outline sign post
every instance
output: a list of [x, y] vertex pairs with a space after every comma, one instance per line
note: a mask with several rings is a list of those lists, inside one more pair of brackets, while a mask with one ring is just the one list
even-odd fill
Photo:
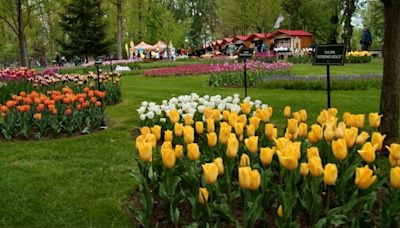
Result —
[[254, 50], [253, 48], [241, 48], [239, 54], [239, 59], [243, 59], [244, 67], [244, 81], [245, 93], [245, 97], [247, 97], [247, 68], [246, 64], [247, 60], [252, 58]]
[[330, 66], [332, 65], [343, 66], [344, 64], [346, 49], [346, 44], [335, 44], [331, 45], [318, 45], [316, 48], [313, 61], [313, 65], [324, 65], [326, 66], [327, 78], [327, 104], [328, 108], [331, 108], [330, 83]]
[[97, 75], [97, 79], [98, 89], [100, 92], [100, 73], [99, 66], [102, 65], [103, 61], [103, 57], [99, 57], [96, 59], [95, 66], [96, 64]]

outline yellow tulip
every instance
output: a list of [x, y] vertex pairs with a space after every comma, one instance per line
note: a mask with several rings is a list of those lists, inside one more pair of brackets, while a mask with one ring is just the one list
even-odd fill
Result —
[[255, 116], [259, 118], [263, 123], [269, 122], [269, 114], [267, 109], [258, 109], [260, 108], [256, 109], [256, 111]]
[[224, 169], [223, 160], [221, 157], [217, 157], [219, 158], [215, 158], [213, 162], [216, 165], [218, 169], [218, 175], [222, 175], [224, 173]]
[[261, 119], [255, 116], [252, 117], [251, 116], [249, 120], [250, 124], [251, 124], [255, 126], [255, 129], [258, 129], [259, 127], [259, 126]]
[[240, 162], [239, 166], [241, 167], [245, 167], [250, 166], [250, 157], [246, 154], [242, 154], [241, 159], [240, 157]]
[[204, 113], [203, 114], [205, 119], [212, 119], [213, 117], [212, 109], [208, 107], [204, 109]]
[[272, 161], [274, 153], [274, 152], [271, 148], [267, 147], [265, 148], [261, 148], [260, 151], [260, 159], [263, 165], [266, 166], [270, 165]]
[[204, 203], [208, 202], [209, 194], [208, 190], [206, 189], [208, 188], [199, 188], [199, 192], [198, 201], [200, 204], [206, 204]]
[[365, 162], [369, 164], [370, 163], [374, 162], [376, 157], [375, 151], [375, 147], [373, 146], [372, 146], [371, 142], [366, 142], [368, 143], [364, 144], [361, 150], [358, 150], [358, 152]]
[[278, 135], [277, 130], [277, 128], [273, 128], [272, 135], [270, 139], [276, 139]]
[[278, 150], [284, 150], [290, 141], [286, 138], [277, 138], [279, 139], [274, 139], [276, 146]]
[[375, 129], [379, 127], [380, 125], [381, 117], [384, 115], [380, 115], [377, 113], [370, 113], [369, 116], [369, 124], [372, 128], [376, 128]]
[[309, 147], [311, 148], [307, 148], [307, 159], [309, 160], [313, 157], [319, 157], [319, 152], [318, 147]]
[[194, 130], [192, 126], [186, 126], [184, 127], [183, 128], [183, 134], [184, 142], [187, 144], [193, 143], [194, 141]]
[[230, 112], [229, 118], [229, 122], [228, 120], [230, 126], [234, 127], [234, 125], [237, 121], [238, 123], [238, 113], [234, 112]]
[[245, 144], [248, 151], [252, 153], [257, 153], [258, 151], [258, 136], [251, 136], [247, 139], [245, 139]]
[[210, 132], [212, 133], [207, 133], [207, 142], [209, 147], [215, 147], [217, 143], [217, 136], [215, 132]]
[[176, 145], [175, 148], [175, 154], [177, 158], [182, 158], [183, 156], [183, 145]]
[[223, 110], [222, 112], [223, 120], [225, 121], [229, 121], [229, 119], [230, 111], [226, 110]]
[[258, 170], [256, 169], [252, 170], [251, 170], [249, 174], [250, 176], [250, 185], [247, 187], [251, 190], [257, 190], [259, 187], [261, 183], [261, 176]]
[[265, 134], [270, 140], [272, 138], [273, 134], [274, 124], [270, 123], [266, 124], [265, 125], [265, 130], [264, 128]]
[[291, 107], [289, 106], [285, 106], [284, 111], [284, 115], [287, 119], [288, 118], [291, 116]]
[[288, 132], [291, 134], [295, 134], [297, 132], [298, 128], [298, 121], [295, 119], [288, 119]]
[[247, 166], [248, 167], [239, 167], [238, 176], [239, 182], [239, 186], [244, 189], [248, 189], [248, 188], [250, 185], [251, 181], [250, 176], [251, 168]]
[[301, 163], [300, 167], [300, 171], [301, 175], [305, 177], [306, 176], [308, 175], [309, 171], [309, 167], [308, 163], [303, 163], [305, 162]]
[[229, 137], [231, 133], [231, 129], [232, 127], [228, 125], [222, 125], [221, 123], [221, 126], [219, 134], [219, 142], [224, 145], [226, 145]]
[[136, 139], [135, 144], [135, 148], [138, 149], [139, 148], [139, 144], [145, 142], [146, 142], [144, 137], [142, 136], [144, 135], [139, 135]]
[[360, 115], [355, 115], [355, 124], [357, 128], [363, 128], [364, 126], [365, 119], [365, 115], [363, 114], [358, 114]]
[[236, 135], [238, 135], [238, 136], [243, 134], [244, 128], [244, 124], [240, 122], [238, 122], [234, 124], [234, 127]]
[[335, 131], [335, 137], [338, 138], [343, 138], [345, 137], [345, 133], [346, 125], [344, 122], [340, 122], [337, 127]]
[[277, 211], [278, 216], [282, 218], [283, 216], [283, 212], [282, 205], [280, 205]]
[[332, 128], [330, 127], [326, 127], [324, 131], [324, 137], [326, 141], [331, 142], [334, 136], [334, 132]]
[[145, 141], [149, 143], [151, 143], [152, 147], [152, 148], [156, 148], [157, 142], [156, 138], [154, 134], [147, 134], [145, 138]]
[[347, 126], [352, 127], [356, 124], [353, 123], [355, 122], [354, 119], [353, 115], [348, 112], [345, 112], [343, 115], [343, 120]]
[[251, 110], [251, 105], [247, 102], [243, 103], [240, 104], [240, 105], [242, 113], [246, 114], [250, 114]]
[[317, 119], [317, 122], [322, 125], [326, 122], [329, 116], [329, 112], [326, 110], [322, 110], [319, 115]]
[[278, 157], [280, 164], [280, 165], [288, 170], [294, 170], [297, 168], [298, 164], [297, 154], [284, 152], [287, 150], [282, 151], [278, 150], [277, 151]]
[[393, 159], [398, 160], [400, 159], [400, 144], [392, 143], [389, 148], [387, 145], [386, 147], [388, 150]]
[[215, 128], [214, 119], [210, 118], [208, 119], [206, 119], [207, 125], [207, 130], [210, 134], [210, 132], [214, 132], [215, 130]]
[[306, 122], [307, 120], [307, 113], [305, 109], [302, 109], [299, 111], [300, 115], [301, 122]]
[[152, 127], [151, 128], [152, 135], [153, 133], [155, 136], [157, 141], [160, 140], [161, 136], [161, 126], [157, 125], [155, 125]]
[[238, 122], [240, 122], [244, 124], [244, 126], [247, 122], [247, 116], [244, 114], [240, 115], [238, 118]]
[[168, 141], [164, 141], [162, 145], [161, 146], [161, 150], [170, 149], [172, 149], [172, 142]]
[[204, 123], [201, 121], [197, 121], [195, 124], [196, 133], [200, 135], [203, 134], [204, 130]]
[[213, 119], [216, 121], [214, 122], [219, 122], [220, 120], [221, 113], [220, 112], [218, 109], [213, 109], [212, 111]]
[[161, 151], [162, 159], [163, 164], [165, 168], [171, 168], [175, 165], [176, 157], [174, 150], [170, 149], [166, 149]]
[[345, 130], [345, 136], [346, 144], [347, 148], [351, 148], [355, 143], [356, 140], [358, 136], [358, 128], [354, 127], [352, 127], [350, 128]]
[[255, 126], [251, 124], [246, 126], [247, 134], [248, 137], [256, 135], [255, 134]]
[[299, 126], [298, 136], [302, 138], [308, 137], [307, 136], [308, 131], [307, 127], [307, 124], [305, 123], [300, 123]]
[[311, 158], [308, 162], [310, 170], [311, 175], [315, 177], [317, 177], [322, 175], [324, 170], [323, 168], [321, 159], [318, 157], [314, 157], [316, 156], [312, 157]]
[[202, 168], [204, 175], [205, 182], [208, 184], [212, 184], [216, 182], [218, 175], [218, 168], [216, 164], [214, 163], [207, 163], [202, 165]]
[[381, 133], [377, 132], [374, 132], [372, 136], [371, 142], [373, 146], [376, 146], [376, 150], [378, 151], [382, 150], [383, 142], [386, 136], [387, 135], [383, 135], [382, 137]]
[[[332, 116], [328, 116], [326, 122], [324, 124], [325, 127], [330, 127], [334, 130], [336, 130], [337, 120], [337, 118]], [[345, 128], [346, 128], [345, 124], [344, 127]]]
[[183, 132], [183, 124], [177, 123], [175, 123], [174, 127], [174, 131], [175, 135], [179, 137], [182, 136]]
[[194, 123], [193, 122], [191, 115], [186, 114], [184, 118], [184, 123], [186, 126], [190, 126]]
[[329, 115], [335, 117], [337, 116], [338, 110], [335, 108], [329, 108], [328, 111]]
[[141, 135], [144, 137], [148, 136], [146, 135], [149, 134], [151, 133], [151, 129], [149, 127], [145, 126], [145, 127], [140, 128]]
[[311, 127], [311, 132], [313, 132], [315, 139], [318, 141], [322, 140], [323, 136], [323, 131], [321, 126], [317, 124], [313, 124]]
[[301, 122], [301, 117], [299, 112], [294, 112], [293, 115], [293, 119], [298, 120], [296, 121]]
[[141, 160], [145, 162], [149, 162], [152, 161], [152, 147], [151, 143], [142, 142], [144, 143], [139, 143], [138, 146], [139, 156]]
[[228, 139], [226, 154], [229, 159], [232, 159], [236, 157], [239, 147], [239, 143], [237, 139], [235, 134], [231, 133]]
[[334, 140], [332, 143], [332, 150], [334, 155], [337, 159], [341, 161], [345, 159], [347, 156], [348, 152], [345, 139], [337, 139], [339, 140]]
[[394, 167], [396, 168], [391, 168], [390, 173], [390, 182], [392, 187], [397, 189], [400, 188], [400, 167]]
[[369, 136], [368, 132], [363, 131], [363, 133], [362, 131], [358, 137], [357, 136], [356, 143], [357, 145], [361, 145], [365, 144], [367, 140], [369, 137]]
[[187, 156], [190, 160], [194, 161], [199, 159], [200, 157], [200, 152], [198, 144], [194, 143], [190, 144], [188, 144], [187, 147], [188, 152]]
[[400, 160], [397, 160], [393, 158], [391, 154], [389, 154], [388, 159], [391, 166], [392, 167], [393, 167], [397, 166], [400, 161]]
[[329, 186], [330, 185], [335, 185], [338, 175], [338, 170], [336, 164], [335, 164], [330, 163], [326, 164], [324, 171], [324, 183]]
[[177, 110], [173, 109], [174, 110], [170, 110], [167, 115], [168, 115], [169, 119], [172, 124], [174, 124], [178, 122], [179, 122], [180, 116], [179, 112]]
[[266, 109], [268, 110], [269, 116], [269, 120], [272, 116], [273, 112], [273, 108], [270, 106], [269, 105]]
[[376, 181], [377, 177], [376, 175], [373, 175], [373, 170], [371, 170], [367, 165], [364, 167], [360, 168], [356, 168], [355, 183], [359, 188], [363, 190], [367, 189]]
[[168, 141], [172, 142], [173, 138], [173, 132], [170, 130], [166, 130], [164, 133], [164, 141]]

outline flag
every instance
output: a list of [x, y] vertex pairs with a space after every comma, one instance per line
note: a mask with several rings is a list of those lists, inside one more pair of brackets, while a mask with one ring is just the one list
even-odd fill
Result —
[[274, 26], [275, 29], [279, 28], [281, 23], [285, 18], [281, 15], [277, 18], [275, 25]]

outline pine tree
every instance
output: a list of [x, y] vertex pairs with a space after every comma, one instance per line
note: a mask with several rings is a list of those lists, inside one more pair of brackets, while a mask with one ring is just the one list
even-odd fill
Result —
[[60, 25], [65, 33], [64, 40], [60, 41], [62, 49], [62, 53], [69, 58], [76, 56], [84, 56], [86, 60], [90, 57], [95, 57], [101, 55], [107, 54], [109, 50], [110, 41], [106, 39], [106, 26], [105, 15], [101, 7], [101, 0], [72, 0], [66, 7], [65, 11], [61, 16]]

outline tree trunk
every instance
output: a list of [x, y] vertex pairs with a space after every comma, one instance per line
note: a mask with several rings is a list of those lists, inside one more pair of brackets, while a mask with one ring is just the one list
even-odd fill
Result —
[[117, 0], [117, 53], [118, 59], [122, 59], [122, 0]]
[[347, 48], [347, 50], [351, 51], [351, 41], [353, 33], [353, 26], [351, 25], [351, 21], [356, 8], [355, 5], [355, 0], [346, 0], [346, 2], [344, 14], [344, 40], [346, 44]]
[[18, 26], [18, 34], [20, 53], [20, 64], [25, 67], [29, 66], [28, 54], [26, 40], [24, 32], [23, 18], [22, 5], [22, 0], [18, 0], [17, 2], [17, 6]]
[[143, 0], [138, 0], [138, 36], [139, 42], [141, 42], [143, 38], [142, 28], [143, 18], [143, 12], [142, 14], [143, 8]]
[[400, 83], [400, 29], [400, 18], [398, 12], [400, 12], [400, 1], [396, 0], [382, 0], [385, 6], [384, 13], [385, 20], [384, 43], [383, 52], [385, 53], [384, 60], [384, 64], [381, 97], [381, 114], [383, 115], [381, 125], [381, 132], [386, 135], [385, 144], [389, 144], [397, 141], [398, 137], [399, 117], [399, 111], [400, 93], [399, 89]]

